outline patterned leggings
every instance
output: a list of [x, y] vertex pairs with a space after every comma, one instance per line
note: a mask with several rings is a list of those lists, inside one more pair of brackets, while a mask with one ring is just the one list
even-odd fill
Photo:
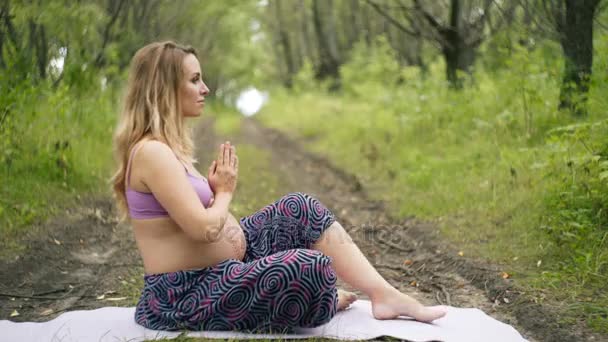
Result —
[[214, 266], [200, 269], [157, 274], [144, 276], [144, 289], [136, 308], [135, 319], [138, 324], [154, 330], [234, 330], [251, 332], [290, 331], [294, 327], [315, 327], [328, 322], [336, 314], [337, 304], [336, 275], [331, 266], [331, 258], [310, 247], [335, 220], [334, 215], [316, 199], [304, 193], [291, 193], [251, 215], [241, 218], [240, 223], [247, 241], [247, 248], [244, 262], [234, 259], [227, 259]]

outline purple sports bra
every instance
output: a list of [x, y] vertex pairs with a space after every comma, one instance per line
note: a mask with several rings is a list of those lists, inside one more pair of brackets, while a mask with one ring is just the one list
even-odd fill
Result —
[[[129, 182], [131, 161], [136, 151], [141, 145], [137, 148], [134, 148], [132, 151], [128, 161], [126, 173], [126, 190], [125, 194], [127, 203], [129, 209], [130, 217], [134, 219], [145, 219], [165, 217], [169, 216], [168, 212], [165, 210], [152, 193], [140, 192], [130, 188]], [[206, 178], [201, 178], [191, 175], [185, 167], [187, 176], [198, 196], [202, 204], [207, 208], [213, 198], [213, 194]]]

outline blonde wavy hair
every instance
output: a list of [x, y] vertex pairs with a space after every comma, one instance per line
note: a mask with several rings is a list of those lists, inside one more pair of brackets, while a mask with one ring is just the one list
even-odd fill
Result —
[[171, 41], [150, 43], [137, 51], [131, 60], [128, 83], [122, 108], [113, 138], [114, 156], [116, 164], [116, 170], [111, 180], [114, 196], [121, 220], [125, 220], [128, 216], [128, 209], [125, 196], [126, 170], [130, 153], [135, 144], [145, 137], [164, 142], [173, 150], [179, 160], [185, 163], [196, 163], [193, 157], [194, 149], [190, 129], [184, 124], [180, 103], [180, 85], [184, 79], [183, 62], [185, 57], [190, 54], [197, 56], [195, 49], [189, 46], [183, 46]]

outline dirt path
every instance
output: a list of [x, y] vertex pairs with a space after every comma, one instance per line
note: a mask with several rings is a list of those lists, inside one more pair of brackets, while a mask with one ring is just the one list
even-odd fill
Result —
[[[440, 303], [463, 307], [476, 307], [498, 319], [514, 326], [531, 341], [601, 341], [601, 337], [590, 334], [579, 326], [562, 326], [540, 306], [529, 302], [520, 294], [512, 290], [509, 281], [501, 278], [499, 270], [458, 256], [457, 251], [436, 242], [433, 226], [412, 220], [397, 221], [388, 216], [382, 203], [370, 200], [362, 184], [350, 173], [341, 170], [328, 161], [304, 151], [300, 144], [273, 130], [263, 127], [251, 119], [244, 119], [235, 144], [249, 144], [270, 153], [272, 166], [282, 179], [285, 193], [300, 191], [315, 196], [330, 208], [370, 260], [392, 284], [427, 304]], [[137, 291], [142, 273], [141, 263], [129, 228], [117, 223], [109, 198], [82, 200], [82, 206], [39, 227], [34, 227], [24, 239], [29, 246], [27, 253], [0, 262], [0, 318], [18, 321], [42, 321], [50, 319], [67, 310], [134, 304], [133, 288]], [[205, 120], [196, 129], [196, 143], [200, 146], [217, 146], [224, 139], [214, 134], [211, 121]], [[199, 149], [201, 166], [208, 165], [210, 158]], [[10, 317], [16, 310], [20, 315]]]

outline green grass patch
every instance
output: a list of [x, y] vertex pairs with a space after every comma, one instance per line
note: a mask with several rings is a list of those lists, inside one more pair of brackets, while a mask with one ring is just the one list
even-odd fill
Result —
[[[582, 319], [597, 331], [608, 332], [607, 297], [608, 258], [607, 217], [608, 144], [605, 139], [608, 128], [605, 113], [608, 103], [605, 96], [608, 87], [606, 54], [598, 53], [589, 105], [589, 117], [574, 120], [568, 113], [556, 111], [562, 65], [546, 51], [558, 51], [556, 46], [547, 46], [534, 51], [520, 49], [505, 61], [508, 68], [491, 72], [480, 70], [474, 76], [475, 81], [461, 91], [452, 91], [445, 85], [442, 62], [433, 63], [424, 78], [416, 68], [401, 68], [390, 60], [390, 52], [377, 54], [364, 49], [356, 51], [351, 61], [341, 69], [343, 87], [339, 93], [322, 92], [323, 84], [311, 88], [315, 82], [305, 69], [296, 79], [294, 91], [275, 89], [259, 117], [265, 124], [304, 138], [310, 149], [329, 157], [337, 165], [356, 174], [376, 198], [387, 200], [394, 214], [400, 216], [413, 215], [436, 222], [443, 236], [470, 257], [486, 259], [500, 265], [518, 284], [539, 301], [550, 303], [565, 302], [558, 308], [565, 320]], [[608, 48], [608, 38], [602, 36], [597, 45], [604, 53]]]
[[95, 93], [74, 93], [69, 86], [60, 86], [57, 90], [46, 84], [34, 86], [25, 83], [0, 96], [0, 106], [6, 114], [0, 130], [0, 228], [3, 257], [22, 248], [16, 241], [28, 225], [39, 222], [57, 213], [59, 209], [74, 205], [78, 200], [77, 195], [108, 193], [109, 187], [107, 183], [111, 170], [111, 138], [117, 112], [116, 95], [113, 89], [100, 90], [96, 89]]

